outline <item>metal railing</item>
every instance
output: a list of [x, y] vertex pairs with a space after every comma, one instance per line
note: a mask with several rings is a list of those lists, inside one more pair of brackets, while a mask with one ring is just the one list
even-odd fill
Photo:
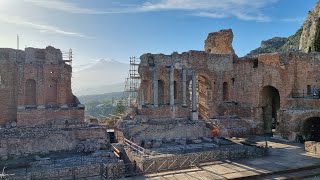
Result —
[[292, 98], [299, 98], [316, 99], [320, 99], [320, 89], [314, 89], [310, 90], [306, 89], [301, 90], [299, 89], [293, 89], [291, 94]]
[[208, 151], [195, 153], [181, 154], [174, 156], [168, 156], [159, 158], [151, 159], [144, 159], [144, 162], [136, 163], [136, 162], [124, 164], [124, 175], [127, 177], [147, 174], [156, 173], [167, 171], [187, 169], [201, 166], [201, 163], [213, 162], [216, 161], [236, 159], [258, 157], [267, 156], [268, 152], [266, 147], [250, 146], [252, 147], [241, 147], [229, 149]]

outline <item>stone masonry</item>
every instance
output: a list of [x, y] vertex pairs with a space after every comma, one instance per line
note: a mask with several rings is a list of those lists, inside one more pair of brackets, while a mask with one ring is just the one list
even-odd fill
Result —
[[25, 51], [10, 49], [0, 49], [0, 94], [2, 101], [0, 104], [1, 113], [0, 118], [0, 127], [14, 125], [21, 127], [26, 126], [33, 126], [53, 124], [83, 122], [84, 107], [72, 93], [71, 86], [72, 67], [64, 61], [60, 50], [49, 46], [45, 49], [26, 48]]
[[223, 30], [215, 33], [210, 33], [205, 41], [205, 51], [190, 51], [179, 54], [175, 53], [170, 55], [158, 54], [145, 54], [140, 57], [141, 61], [139, 68], [141, 83], [139, 94], [139, 113], [150, 119], [182, 119], [207, 122], [209, 128], [223, 130], [223, 136], [233, 136], [253, 134], [274, 134], [290, 140], [295, 140], [302, 131], [304, 122], [313, 117], [320, 117], [319, 83], [320, 73], [320, 54], [315, 52], [311, 53], [293, 52], [262, 54], [251, 57], [238, 58], [232, 47], [233, 35], [232, 30]]

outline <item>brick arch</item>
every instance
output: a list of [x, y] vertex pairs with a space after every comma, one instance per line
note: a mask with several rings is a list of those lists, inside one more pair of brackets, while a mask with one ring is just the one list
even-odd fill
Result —
[[47, 85], [46, 92], [47, 93], [46, 96], [46, 104], [49, 105], [57, 105], [58, 101], [58, 84], [57, 80], [53, 79], [52, 79], [50, 80], [49, 80]]
[[140, 96], [142, 96], [143, 93], [143, 97], [142, 97], [140, 97], [144, 99], [145, 104], [150, 104], [152, 103], [151, 90], [152, 92], [151, 87], [152, 87], [151, 85], [151, 81], [149, 80], [143, 80], [141, 81], [140, 90]]
[[272, 86], [265, 86], [260, 90], [259, 97], [259, 102], [261, 109], [262, 107], [263, 114], [262, 118], [263, 118], [264, 129], [264, 133], [270, 134], [271, 136], [273, 128], [274, 129], [276, 129], [278, 122], [278, 115], [280, 108], [281, 97], [278, 89]]
[[37, 103], [37, 84], [35, 80], [33, 79], [28, 79], [27, 81], [26, 79], [25, 86], [25, 105], [36, 105]]
[[320, 112], [314, 111], [309, 111], [311, 112], [306, 112], [301, 114], [295, 118], [290, 121], [293, 122], [298, 122], [293, 125], [293, 130], [296, 132], [302, 132], [303, 128], [303, 125], [308, 119], [316, 117], [320, 117]]

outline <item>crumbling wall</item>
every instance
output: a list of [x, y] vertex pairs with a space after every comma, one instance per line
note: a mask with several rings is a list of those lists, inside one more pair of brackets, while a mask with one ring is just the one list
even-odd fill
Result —
[[[70, 115], [70, 119], [79, 119], [76, 121], [83, 122], [83, 105], [77, 110], [71, 109], [66, 113], [65, 109], [69, 107], [77, 107], [79, 104], [76, 97], [72, 94], [71, 85], [72, 67], [63, 61], [62, 54], [60, 50], [49, 46], [45, 49], [26, 48], [25, 51], [10, 49], [0, 49], [0, 96], [2, 100], [0, 104], [0, 109], [2, 113], [0, 115], [0, 127], [10, 127], [12, 123], [16, 124], [16, 122], [22, 120], [18, 124], [26, 126], [28, 122], [30, 126], [41, 125], [46, 121], [51, 121], [52, 118], [64, 120], [66, 116]], [[29, 114], [30, 111], [20, 111], [28, 108], [33, 108], [32, 114]], [[47, 110], [50, 108], [55, 108], [55, 110]], [[50, 120], [42, 120], [46, 118]]]
[[69, 108], [63, 109], [59, 108], [57, 109], [26, 109], [18, 110], [17, 113], [17, 117], [18, 121], [17, 124], [20, 128], [21, 127], [44, 126], [57, 125], [61, 124], [66, 125], [76, 124], [84, 122], [84, 109], [82, 108]]
[[4, 127], [6, 123], [11, 123], [12, 121], [16, 121], [17, 101], [16, 103], [17, 97], [17, 68], [15, 64], [15, 59], [21, 59], [24, 55], [25, 54], [21, 51], [17, 51], [10, 49], [0, 49], [0, 96], [1, 100], [0, 107], [1, 112], [0, 115], [0, 127]]
[[63, 129], [51, 128], [34, 128], [22, 129], [18, 128], [9, 130], [0, 130], [0, 134], [1, 138], [0, 143], [0, 159], [5, 160], [8, 158], [16, 157], [14, 158], [35, 154], [46, 154], [50, 152], [65, 151], [76, 151], [79, 144], [83, 142], [95, 141], [97, 147], [109, 148], [110, 144], [108, 134], [105, 128], [98, 127], [94, 128], [84, 127], [77, 127], [73, 128], [67, 128]]
[[[297, 133], [295, 120], [291, 120], [285, 110], [312, 110], [319, 107], [319, 92], [320, 87], [318, 83], [320, 80], [320, 53], [285, 52], [281, 53], [260, 54], [255, 56], [249, 57], [239, 58], [235, 56], [232, 46], [233, 34], [231, 30], [224, 30], [209, 34], [205, 42], [205, 51], [190, 51], [179, 54], [175, 52], [170, 55], [158, 54], [145, 54], [140, 57], [141, 61], [139, 68], [139, 73], [144, 83], [140, 89], [148, 94], [145, 98], [148, 102], [139, 109], [140, 114], [146, 116], [150, 119], [157, 118], [173, 118], [194, 119], [194, 113], [190, 111], [192, 106], [191, 87], [192, 77], [194, 73], [198, 84], [197, 88], [196, 109], [199, 119], [204, 120], [208, 120], [223, 117], [236, 117], [243, 120], [242, 122], [248, 122], [248, 128], [245, 132], [264, 134], [271, 128], [271, 123], [276, 124], [276, 133], [289, 139], [294, 139], [296, 131]], [[174, 81], [176, 81], [178, 97], [175, 101], [175, 105], [169, 105], [170, 99], [170, 72], [173, 67], [174, 71]], [[164, 82], [160, 85], [159, 102], [159, 106], [154, 105], [153, 94], [153, 75], [156, 68], [158, 81]], [[275, 105], [270, 105], [269, 101], [272, 94], [262, 91], [267, 88], [272, 89], [280, 96], [280, 101]], [[183, 104], [183, 78], [183, 73], [186, 73], [186, 104]], [[271, 106], [276, 106], [276, 110], [268, 111]], [[163, 92], [162, 88], [168, 90]]]
[[209, 53], [218, 54], [234, 54], [234, 51], [232, 46], [233, 38], [233, 33], [231, 29], [226, 29], [228, 30], [222, 30], [218, 32], [210, 33], [205, 41], [205, 52]]

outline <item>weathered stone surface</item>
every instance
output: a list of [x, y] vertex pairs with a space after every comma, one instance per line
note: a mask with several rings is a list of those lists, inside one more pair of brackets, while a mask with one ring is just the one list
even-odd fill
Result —
[[[50, 125], [54, 122], [65, 122], [65, 120], [72, 119], [81, 122], [84, 120], [83, 107], [77, 109], [77, 98], [72, 94], [71, 85], [71, 79], [72, 67], [64, 61], [60, 50], [49, 46], [45, 49], [26, 48], [25, 51], [10, 49], [0, 49], [0, 85], [1, 91], [0, 96], [2, 100], [0, 104], [1, 115], [0, 116], [0, 127], [4, 126], [6, 122], [11, 122], [15, 121], [19, 127], [28, 126]], [[68, 105], [71, 105], [74, 112], [68, 112], [70, 109]]]
[[233, 33], [231, 29], [226, 29], [228, 30], [222, 30], [218, 32], [210, 33], [205, 41], [205, 50], [207, 53], [218, 54], [234, 54], [234, 50], [232, 46], [233, 38]]
[[310, 11], [307, 18], [302, 27], [303, 29], [301, 36], [299, 49], [305, 52], [307, 52], [320, 51], [320, 1], [318, 1], [313, 11]]

